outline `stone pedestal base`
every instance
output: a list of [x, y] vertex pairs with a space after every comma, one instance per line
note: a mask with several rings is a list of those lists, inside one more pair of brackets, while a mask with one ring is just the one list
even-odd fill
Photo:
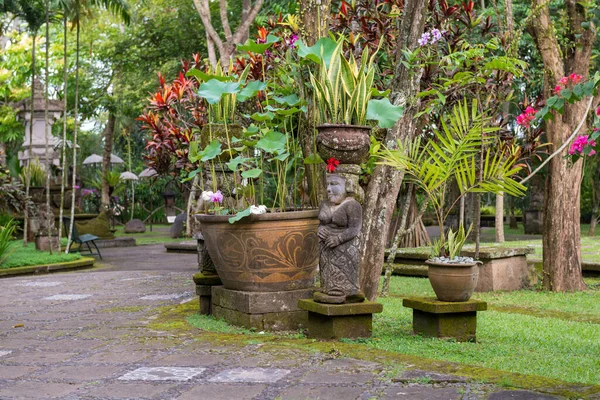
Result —
[[199, 297], [200, 315], [212, 315], [212, 287], [222, 285], [220, 278], [216, 275], [205, 275], [201, 273], [196, 273], [193, 277], [194, 282], [196, 283], [196, 293]]
[[403, 306], [413, 309], [413, 329], [414, 333], [429, 337], [446, 338], [452, 338], [459, 342], [476, 341], [477, 311], [482, 311], [487, 310], [487, 303], [483, 301], [471, 300], [464, 302], [443, 302], [433, 298], [407, 298], [403, 300]]
[[212, 290], [212, 312], [215, 317], [223, 319], [231, 324], [261, 331], [275, 331], [296, 330], [306, 327], [308, 318], [307, 313], [298, 307], [298, 300], [312, 298], [315, 288], [275, 292], [249, 292], [225, 289], [221, 286], [214, 286]]
[[383, 309], [383, 304], [366, 301], [361, 303], [343, 304], [328, 304], [318, 303], [311, 299], [298, 301], [298, 306], [302, 309], [308, 311], [308, 337], [322, 339], [359, 338], [366, 338], [371, 337], [372, 331], [372, 317], [373, 313], [381, 313]]

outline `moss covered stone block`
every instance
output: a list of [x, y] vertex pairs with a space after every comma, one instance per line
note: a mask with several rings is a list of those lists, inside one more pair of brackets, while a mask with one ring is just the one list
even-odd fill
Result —
[[298, 308], [298, 300], [312, 297], [314, 289], [310, 288], [290, 291], [268, 292], [249, 292], [226, 289], [222, 286], [213, 286], [211, 291], [212, 295], [212, 314], [217, 318], [223, 319], [231, 324], [257, 330], [276, 331], [297, 330], [306, 327], [308, 318], [307, 312]]
[[471, 300], [464, 302], [443, 302], [433, 298], [409, 298], [403, 300], [403, 306], [413, 309], [413, 330], [415, 334], [419, 334], [424, 336], [442, 338], [452, 338], [459, 342], [476, 341], [477, 311], [483, 311], [487, 309], [487, 303], [483, 301]]
[[308, 337], [320, 339], [361, 338], [367, 338], [372, 336], [372, 317], [373, 313], [379, 313], [383, 311], [383, 304], [366, 301], [361, 303], [343, 304], [330, 304], [318, 303], [311, 299], [303, 299], [298, 302], [299, 308], [308, 311]]

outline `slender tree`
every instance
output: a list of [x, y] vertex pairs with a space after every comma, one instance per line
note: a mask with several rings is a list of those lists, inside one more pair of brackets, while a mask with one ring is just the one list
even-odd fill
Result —
[[49, 0], [45, 0], [45, 84], [44, 119], [45, 123], [44, 127], [45, 147], [45, 161], [46, 183], [46, 215], [47, 221], [46, 221], [49, 249], [49, 253], [52, 254], [53, 250], [51, 237], [54, 224], [50, 206], [50, 194], [51, 168], [48, 133], [49, 121], [49, 117], [48, 112], [49, 108], [49, 59], [50, 37], [49, 29], [50, 23], [50, 4]]
[[[33, 110], [35, 91], [36, 65], [36, 38], [39, 31], [44, 22], [45, 10], [38, 1], [21, 0], [16, 2], [17, 17], [22, 18], [27, 23], [29, 31], [32, 37], [31, 91], [30, 106], [30, 118], [29, 141], [31, 147], [33, 132]], [[25, 247], [28, 243], [29, 217], [29, 211], [27, 207], [24, 210], [24, 237], [23, 244]], [[29, 174], [26, 174], [26, 196], [29, 197], [30, 187], [30, 179]], [[28, 156], [32, 157], [31, 150]]]
[[[63, 53], [63, 111], [64, 109], [63, 122], [62, 142], [61, 151], [61, 164], [62, 168], [61, 173], [61, 193], [60, 198], [59, 221], [58, 235], [60, 240], [62, 237], [62, 232], [64, 211], [65, 189], [67, 176], [66, 175], [67, 165], [66, 167], [67, 119], [67, 107], [68, 71], [67, 39], [67, 33], [68, 21], [66, 9], [63, 13], [63, 38], [64, 42]], [[72, 190], [76, 190], [73, 187]]]

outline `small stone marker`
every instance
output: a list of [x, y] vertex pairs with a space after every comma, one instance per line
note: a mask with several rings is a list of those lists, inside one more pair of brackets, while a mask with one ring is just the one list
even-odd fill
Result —
[[178, 215], [177, 215], [170, 229], [170, 237], [173, 238], [179, 238], [183, 236], [184, 232], [184, 225], [187, 219], [187, 213], [183, 213]]
[[212, 315], [212, 286], [222, 286], [221, 279], [216, 275], [206, 275], [200, 272], [193, 275], [193, 279], [196, 285], [196, 293], [199, 297], [200, 315]]
[[131, 380], [154, 381], [187, 381], [200, 374], [206, 370], [206, 368], [176, 367], [143, 367], [127, 373], [117, 379], [122, 380]]
[[476, 331], [477, 311], [483, 311], [487, 310], [487, 302], [472, 299], [465, 302], [446, 302], [440, 301], [435, 298], [404, 298], [402, 306], [413, 309], [413, 329], [414, 333], [429, 337], [446, 338], [452, 338], [459, 342], [476, 341]]
[[365, 301], [361, 303], [339, 304], [330, 304], [318, 303], [311, 299], [303, 299], [298, 302], [298, 308], [308, 311], [308, 338], [330, 339], [351, 338], [367, 338], [372, 336], [372, 317], [373, 313], [381, 313], [383, 310], [383, 305], [375, 302]]
[[145, 226], [142, 220], [138, 219], [132, 219], [125, 224], [124, 231], [126, 233], [144, 233], [146, 230]]
[[291, 372], [285, 369], [269, 368], [234, 368], [232, 369], [228, 369], [223, 371], [209, 380], [212, 382], [222, 382], [258, 383], [272, 383], [276, 382]]

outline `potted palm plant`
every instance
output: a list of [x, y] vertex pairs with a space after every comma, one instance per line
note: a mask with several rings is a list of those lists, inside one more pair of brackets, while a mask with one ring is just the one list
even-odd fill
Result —
[[[491, 119], [480, 111], [476, 100], [469, 106], [466, 100], [453, 107], [452, 112], [442, 118], [440, 129], [434, 131], [434, 137], [424, 143], [421, 137], [409, 143], [399, 143], [399, 150], [382, 150], [382, 163], [405, 170], [408, 179], [422, 190], [435, 213], [441, 236], [434, 242], [430, 259], [426, 262], [429, 266], [429, 279], [439, 300], [444, 301], [465, 301], [469, 299], [477, 283], [478, 271], [477, 262], [469, 257], [461, 257], [460, 253], [470, 230], [466, 233], [464, 227], [461, 223], [457, 231], [445, 230], [445, 222], [453, 206], [466, 194], [476, 192], [504, 193], [515, 196], [522, 196], [526, 188], [512, 178], [521, 170], [515, 163], [517, 159], [514, 149], [495, 146], [497, 138], [492, 134], [499, 129], [492, 126]], [[457, 184], [460, 194], [450, 206], [446, 208], [446, 196], [448, 187], [454, 180]], [[481, 149], [484, 149], [482, 169], [478, 172]]]

